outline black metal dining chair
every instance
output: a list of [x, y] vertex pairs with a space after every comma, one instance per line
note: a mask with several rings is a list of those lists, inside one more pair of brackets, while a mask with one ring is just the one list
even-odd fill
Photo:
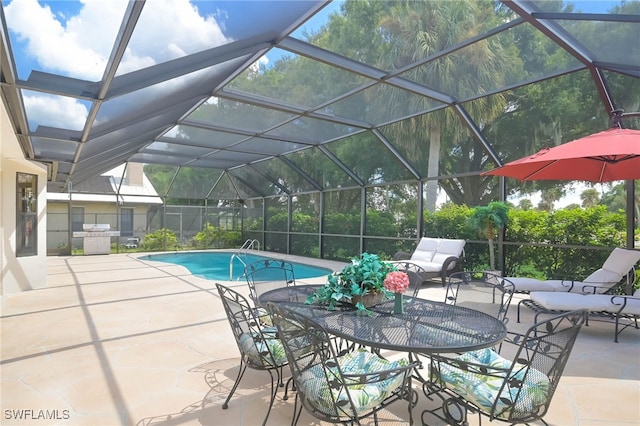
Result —
[[333, 344], [331, 337], [324, 328], [309, 318], [283, 306], [269, 302], [267, 307], [277, 328], [287, 356], [296, 392], [292, 425], [297, 424], [303, 408], [317, 419], [334, 423], [360, 424], [363, 418], [372, 416], [376, 425], [378, 420], [377, 414], [380, 410], [397, 401], [405, 400], [408, 405], [409, 424], [413, 423], [411, 410], [414, 396], [411, 386], [411, 370], [418, 365], [403, 358], [393, 361], [385, 359], [363, 348], [338, 352]]
[[267, 291], [282, 287], [295, 285], [295, 278], [293, 266], [290, 262], [280, 259], [264, 259], [250, 263], [245, 267], [244, 272], [250, 291], [250, 297], [257, 306], [259, 296]]
[[470, 272], [464, 271], [451, 274], [448, 281], [445, 298], [445, 303], [461, 306], [478, 310], [488, 314], [500, 320], [505, 324], [508, 322], [507, 314], [515, 290], [513, 284], [507, 279], [500, 276], [487, 272]]
[[263, 424], [266, 424], [278, 390], [278, 385], [282, 385], [283, 368], [287, 363], [287, 358], [281, 341], [277, 336], [277, 331], [275, 327], [264, 324], [256, 313], [257, 311], [246, 298], [234, 290], [216, 282], [216, 285], [241, 356], [239, 371], [233, 386], [222, 407], [224, 409], [228, 409], [228, 404], [239, 384], [247, 368], [267, 371], [271, 379], [271, 390], [269, 406]]
[[547, 424], [543, 419], [548, 409], [579, 332], [586, 319], [587, 310], [579, 310], [565, 313], [533, 325], [523, 336], [517, 335], [515, 340], [507, 339], [504, 344], [512, 347], [515, 355], [506, 359], [490, 348], [473, 351], [449, 357], [442, 354], [432, 356], [430, 366], [430, 393], [426, 396], [433, 401], [438, 397], [443, 404], [422, 413], [423, 424], [430, 424], [427, 416], [434, 416], [453, 425], [467, 425], [467, 412], [478, 412], [480, 421], [484, 415], [491, 421], [498, 420], [516, 424], [538, 421]]
[[433, 274], [428, 272], [421, 266], [409, 260], [400, 260], [390, 262], [398, 269], [396, 270], [404, 272], [409, 276], [410, 284], [409, 289], [413, 298], [417, 297], [423, 283], [430, 280]]

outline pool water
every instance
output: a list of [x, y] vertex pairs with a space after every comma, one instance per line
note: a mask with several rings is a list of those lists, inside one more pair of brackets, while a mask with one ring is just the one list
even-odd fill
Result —
[[[233, 276], [231, 280], [236, 280], [244, 278], [244, 266], [258, 260], [269, 259], [269, 257], [252, 254], [244, 254], [238, 255], [233, 252], [190, 252], [186, 253], [172, 253], [149, 255], [140, 258], [144, 260], [158, 261], [176, 264], [186, 267], [192, 274], [201, 277], [212, 280], [230, 280], [230, 262], [233, 255], [236, 255], [233, 260]], [[333, 272], [329, 269], [295, 262], [291, 262], [294, 270], [294, 275], [296, 279], [325, 276]]]

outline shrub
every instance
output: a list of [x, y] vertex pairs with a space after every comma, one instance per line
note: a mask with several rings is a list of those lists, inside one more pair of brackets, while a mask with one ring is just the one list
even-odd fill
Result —
[[175, 249], [178, 245], [178, 241], [176, 236], [174, 232], [165, 228], [162, 228], [154, 232], [147, 234], [144, 238], [142, 245], [146, 250], [154, 251], [155, 250], [166, 250]]
[[216, 247], [219, 243], [221, 239], [221, 233], [219, 228], [207, 223], [202, 231], [198, 232], [194, 237], [195, 244], [197, 248], [201, 248]]

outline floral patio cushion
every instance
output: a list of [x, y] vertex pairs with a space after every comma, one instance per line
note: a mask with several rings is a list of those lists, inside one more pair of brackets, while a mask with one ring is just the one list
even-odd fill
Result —
[[[330, 378], [325, 378], [322, 364], [316, 364], [302, 373], [298, 381], [298, 391], [318, 410], [330, 416], [352, 416], [349, 406], [347, 393], [344, 384], [339, 378], [339, 374], [336, 367], [326, 367]], [[385, 380], [367, 384], [361, 384], [355, 381], [345, 384], [354, 403], [356, 412], [363, 413], [377, 406], [394, 392], [403, 383], [404, 375], [400, 374]], [[393, 361], [387, 360], [364, 350], [358, 350], [337, 358], [339, 364], [343, 374], [369, 374], [378, 371], [399, 368], [408, 365], [408, 361], [404, 359]]]
[[255, 365], [269, 367], [277, 367], [287, 363], [287, 359], [282, 342], [276, 337], [277, 329], [274, 327], [265, 327], [261, 330], [264, 337], [263, 340], [258, 332], [254, 332], [250, 333], [246, 332], [241, 335], [239, 343], [242, 351], [248, 358], [251, 363]]
[[[509, 381], [510, 385], [505, 387], [500, 395], [498, 395], [508, 370], [511, 366], [512, 362], [502, 357], [490, 348], [462, 354], [455, 359], [460, 361], [484, 365], [491, 368], [506, 370], [502, 372], [491, 370], [491, 376], [468, 371], [445, 363], [440, 363], [440, 375], [446, 386], [468, 401], [485, 410], [491, 412], [493, 404], [497, 400], [495, 415], [501, 417], [508, 417], [510, 412], [517, 407], [518, 412], [534, 412], [547, 401], [547, 394], [549, 390], [549, 380], [547, 376], [534, 368], [530, 368], [518, 363], [512, 371], [512, 375]], [[516, 396], [521, 388], [519, 399], [516, 404]]]
[[273, 321], [271, 316], [266, 309], [259, 307], [255, 309], [254, 314], [255, 316], [262, 325], [269, 326], [274, 326]]

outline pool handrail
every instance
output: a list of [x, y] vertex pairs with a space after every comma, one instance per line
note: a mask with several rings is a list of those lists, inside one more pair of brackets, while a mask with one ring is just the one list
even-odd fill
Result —
[[237, 258], [243, 264], [243, 268], [247, 266], [246, 262], [239, 256], [244, 252], [245, 256], [250, 251], [248, 250], [255, 251], [257, 245], [257, 250], [260, 250], [260, 244], [259, 240], [255, 239], [247, 239], [239, 249], [236, 253], [232, 254], [229, 265], [230, 277], [229, 281], [233, 281], [233, 261]]

